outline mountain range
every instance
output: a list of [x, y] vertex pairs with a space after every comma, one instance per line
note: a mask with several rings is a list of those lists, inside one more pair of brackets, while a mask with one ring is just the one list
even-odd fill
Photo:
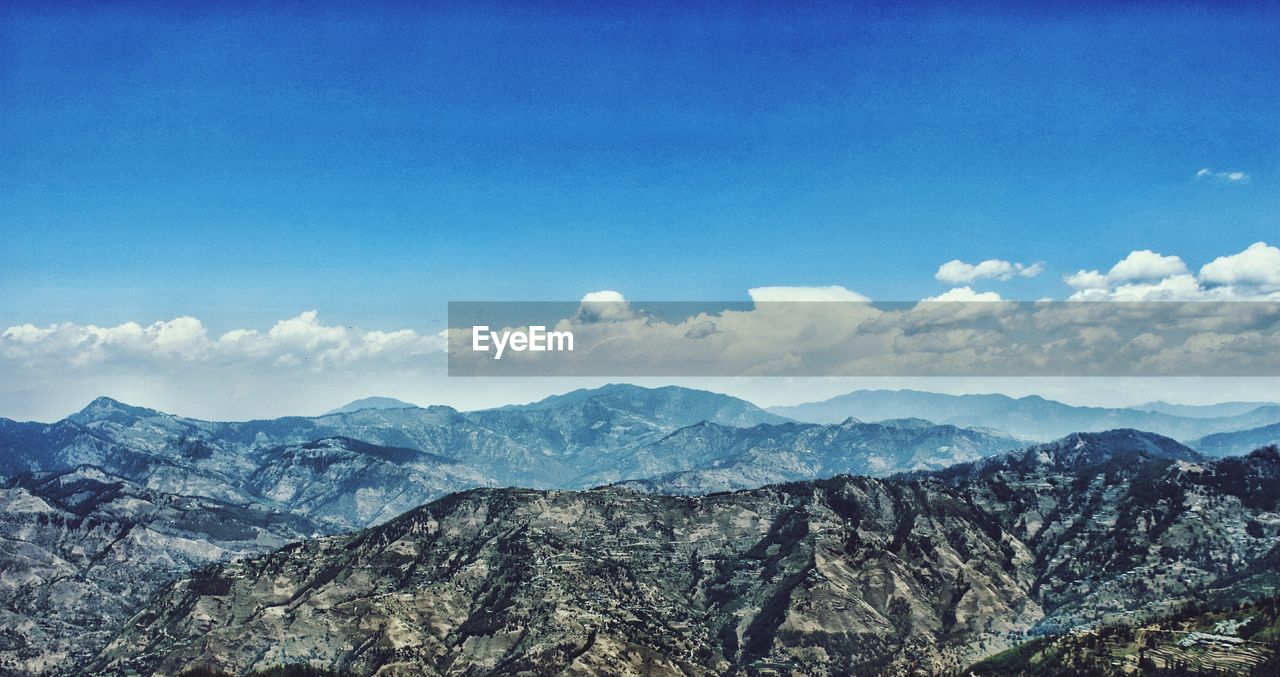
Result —
[[[102, 397], [64, 420], [49, 424], [0, 420], [0, 476], [56, 471], [87, 464], [152, 488], [229, 501], [314, 504], [315, 498], [296, 498], [301, 483], [336, 488], [342, 482], [358, 482], [366, 504], [395, 496], [419, 502], [463, 488], [505, 484], [536, 488], [588, 488], [606, 483], [683, 471], [747, 466], [745, 455], [761, 456], [785, 448], [804, 462], [771, 471], [778, 480], [810, 479], [840, 472], [879, 474], [946, 465], [1019, 447], [1022, 442], [994, 430], [973, 430], [916, 419], [870, 424], [848, 419], [839, 425], [798, 424], [726, 395], [673, 387], [654, 389], [615, 385], [548, 398], [531, 404], [468, 412], [445, 407], [356, 407], [344, 413], [239, 422], [212, 422], [172, 415]], [[354, 528], [372, 523], [352, 512], [343, 526]]]
[[622, 482], [622, 486], [659, 493], [696, 494], [758, 487], [763, 485], [849, 474], [882, 476], [902, 471], [936, 469], [989, 456], [1026, 446], [1024, 442], [992, 430], [978, 430], [935, 424], [919, 419], [904, 419], [867, 423], [849, 419], [837, 426], [795, 423], [747, 428], [734, 428], [707, 423], [680, 429], [660, 440], [630, 451], [610, 472], [593, 475], [594, 483], [638, 478]]
[[[1248, 573], [1262, 541], [1274, 540], [1274, 472], [1265, 453], [1213, 461], [1166, 437], [1135, 431], [1074, 435], [1037, 447], [1001, 431], [905, 418], [825, 424], [795, 422], [736, 398], [697, 390], [613, 385], [495, 409], [469, 412], [366, 399], [326, 415], [236, 422], [202, 421], [100, 398], [62, 421], [0, 423], [0, 673], [78, 673], [92, 663], [109, 671], [200, 665], [237, 671], [301, 662], [345, 672], [399, 664], [404, 636], [416, 643], [409, 671], [439, 671], [445, 658], [481, 672], [581, 658], [584, 671], [616, 660], [639, 671], [717, 672], [791, 664], [818, 672], [910, 666], [947, 670], [1011, 645], [1025, 633], [1089, 626], [1142, 610], [1145, 598], [1109, 583], [1106, 604], [1081, 592], [1095, 584], [1085, 563], [1105, 550], [1145, 577], [1168, 574], [1159, 564], [1186, 541], [1194, 544], [1182, 588], [1160, 588], [1155, 600], [1209, 584], [1253, 590], [1265, 579]], [[448, 521], [452, 555], [437, 544], [397, 545], [398, 579], [371, 581], [383, 601], [443, 607], [429, 641], [416, 620], [365, 610], [382, 635], [330, 641], [278, 627], [255, 639], [212, 634], [246, 649], [272, 632], [292, 638], [249, 662], [235, 647], [165, 644], [198, 626], [204, 632], [256, 618], [282, 622], [313, 594], [298, 587], [282, 607], [268, 578], [256, 578], [261, 599], [192, 601], [199, 613], [171, 628], [175, 608], [153, 606], [160, 597], [226, 588], [222, 581], [247, 579], [286, 562], [299, 551], [329, 564], [292, 584], [322, 587], [380, 567], [389, 534], [415, 515], [439, 515], [404, 532], [418, 538]], [[877, 543], [875, 573], [828, 551], [827, 531], [849, 543]], [[834, 606], [790, 606], [797, 583], [827, 585]], [[541, 616], [527, 581], [544, 581], [536, 594], [569, 593], [559, 616]], [[688, 587], [654, 596], [662, 571], [688, 565]], [[981, 594], [960, 624], [958, 587], [941, 597], [959, 576]], [[920, 599], [864, 598], [885, 582], [914, 586]], [[918, 536], [935, 548], [943, 534], [950, 548], [924, 554], [900, 550]], [[814, 632], [828, 633], [838, 650], [826, 657], [813, 655]], [[296, 627], [337, 637], [350, 630], [325, 623]], [[819, 619], [833, 610], [853, 610], [834, 630]], [[1251, 437], [1238, 438], [1206, 449], [1238, 453]], [[332, 560], [336, 543], [371, 560]], [[540, 628], [523, 639], [509, 634], [532, 617]], [[140, 640], [160, 663], [133, 663]], [[822, 512], [842, 499], [856, 502], [855, 512]], [[999, 633], [982, 617], [993, 609], [1002, 617]], [[374, 643], [337, 658], [350, 641]], [[595, 593], [574, 588], [584, 580], [602, 585]], [[1236, 500], [1246, 503], [1242, 515], [1227, 515]], [[376, 553], [353, 544], [376, 542]]]
[[1239, 455], [1261, 447], [1280, 444], [1280, 423], [1250, 429], [1220, 433], [1209, 435], [1193, 443], [1197, 449], [1201, 449], [1206, 453], [1219, 456]]
[[[696, 458], [709, 465], [734, 463], [743, 452], [759, 452], [786, 438], [810, 465], [771, 469], [770, 477], [810, 479], [839, 468], [868, 467], [882, 473], [944, 464], [962, 454], [994, 454], [1019, 446], [1017, 441], [997, 433], [915, 423], [909, 436], [894, 426], [848, 422], [843, 426], [796, 425], [736, 398], [699, 391], [612, 386], [514, 407], [466, 413], [443, 407], [351, 407], [345, 413], [240, 422], [201, 421], [99, 398], [74, 415], [53, 424], [0, 420], [0, 459], [6, 526], [0, 547], [0, 606], [9, 619], [0, 635], [0, 670], [42, 671], [53, 666], [78, 665], [105, 642], [108, 631], [164, 583], [197, 566], [234, 557], [263, 553], [288, 542], [371, 527], [447, 494], [475, 487], [510, 485], [549, 488], [586, 488], [612, 481], [695, 468], [676, 442], [693, 440], [712, 429], [737, 436], [735, 443]], [[795, 446], [801, 432], [814, 446]], [[857, 437], [859, 447], [832, 443]]]
[[1036, 634], [1158, 617], [1212, 589], [1218, 596], [1247, 601], [1276, 591], [1280, 544], [1280, 456], [1273, 448], [1238, 458], [1211, 460], [1168, 438], [1131, 430], [1084, 434], [944, 470], [887, 478], [843, 477], [695, 497], [652, 495], [615, 487], [583, 492], [482, 489], [455, 494], [357, 534], [306, 541], [267, 555], [203, 569], [154, 596], [98, 658], [96, 669], [172, 673], [194, 666], [231, 674], [296, 663], [356, 674], [535, 673], [685, 674], [770, 673], [802, 674], [951, 673]]
[[1191, 405], [1170, 403], [1162, 401], [1152, 401], [1136, 405], [1127, 408], [1144, 411], [1167, 414], [1175, 416], [1207, 418], [1236, 416], [1250, 412], [1259, 408], [1275, 405], [1275, 402], [1256, 402], [1239, 401], [1225, 402], [1206, 405]]
[[819, 423], [837, 423], [851, 417], [869, 421], [915, 417], [938, 423], [970, 427], [990, 427], [1019, 438], [1040, 441], [1055, 439], [1074, 432], [1094, 432], [1119, 428], [1132, 428], [1153, 432], [1189, 443], [1212, 434], [1236, 431], [1280, 423], [1280, 405], [1273, 403], [1229, 403], [1201, 407], [1157, 402], [1130, 408], [1115, 408], [1075, 406], [1036, 396], [1015, 398], [1000, 394], [953, 395], [909, 390], [860, 390], [826, 400], [797, 405], [771, 407], [768, 411], [794, 420]]

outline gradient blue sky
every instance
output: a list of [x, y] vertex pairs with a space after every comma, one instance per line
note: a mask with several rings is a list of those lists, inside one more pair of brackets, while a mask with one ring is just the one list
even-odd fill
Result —
[[[71, 322], [107, 324], [197, 315], [213, 330], [263, 326], [312, 308], [331, 321], [381, 328], [440, 328], [447, 299], [575, 299], [591, 289], [617, 289], [637, 299], [744, 299], [748, 287], [836, 283], [878, 299], [914, 299], [947, 289], [932, 274], [949, 258], [1047, 262], [1045, 275], [1000, 286], [1006, 297], [1065, 296], [1062, 274], [1109, 266], [1133, 249], [1151, 248], [1199, 264], [1275, 235], [1280, 203], [1280, 12], [1263, 8], [1105, 6], [1067, 10], [988, 4], [961, 13], [933, 5], [839, 7], [826, 4], [714, 6], [708, 9], [516, 4], [311, 9], [295, 4], [233, 10], [123, 3], [4, 5], [0, 18], [0, 324]], [[1193, 180], [1203, 167], [1249, 173], [1239, 186]]]

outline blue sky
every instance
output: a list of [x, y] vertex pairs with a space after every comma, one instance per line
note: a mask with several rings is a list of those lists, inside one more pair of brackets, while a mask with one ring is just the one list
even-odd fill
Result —
[[[1046, 261], [1046, 274], [1002, 286], [1009, 297], [1062, 295], [1062, 274], [1107, 266], [1139, 247], [1181, 256], [1195, 266], [1275, 233], [1280, 125], [1280, 26], [1276, 11], [1185, 6], [1032, 10], [990, 5], [961, 14], [937, 7], [875, 8], [720, 6], [705, 10], [478, 5], [407, 11], [392, 4], [360, 10], [151, 8], [125, 3], [114, 7], [7, 6], [0, 31], [0, 310], [10, 323], [151, 321], [190, 313], [217, 327], [260, 326], [311, 308], [336, 321], [378, 326], [433, 327], [450, 299], [574, 299], [593, 289], [619, 289], [632, 298], [741, 300], [754, 285], [839, 284], [879, 299], [915, 299], [947, 288], [931, 276], [951, 258]], [[1248, 172], [1246, 185], [1217, 185], [1192, 178], [1203, 167]]]
[[[960, 12], [943, 3], [843, 6], [839, 3], [707, 4], [478, 3], [315, 8], [299, 3], [211, 8], [192, 3], [8, 3], [0, 7], [0, 335], [0, 415], [54, 417], [103, 392], [198, 414], [236, 416], [328, 409], [347, 395], [396, 395], [422, 402], [500, 403], [512, 397], [505, 384], [421, 386], [393, 360], [372, 370], [353, 366], [320, 386], [271, 371], [314, 338], [400, 357], [428, 348], [451, 300], [575, 300], [594, 290], [616, 290], [635, 300], [743, 300], [758, 286], [840, 286], [880, 301], [933, 297], [963, 283], [935, 280], [940, 264], [998, 259], [1028, 272], [966, 282], [1015, 300], [1111, 293], [1139, 278], [1148, 290], [1207, 296], [1204, 286], [1237, 279], [1273, 295], [1280, 286], [1280, 10], [1262, 5], [1106, 3], [1074, 8], [977, 3]], [[231, 353], [249, 356], [234, 376], [219, 336], [254, 329]], [[1200, 266], [1264, 241], [1205, 276]], [[209, 368], [199, 383], [184, 387], [193, 360]]]

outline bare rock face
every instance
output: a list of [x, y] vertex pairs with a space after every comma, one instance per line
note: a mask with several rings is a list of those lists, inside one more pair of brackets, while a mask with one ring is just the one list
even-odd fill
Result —
[[1280, 458], [1271, 450], [1262, 450], [1244, 458], [1210, 460], [1167, 438], [1128, 429], [1092, 434], [1077, 434], [1020, 452], [950, 468], [934, 475], [959, 491], [1036, 554], [1036, 596], [1052, 612], [1035, 630], [1053, 633], [1158, 616], [1176, 604], [1195, 599], [1203, 589], [1238, 589], [1240, 598], [1253, 598], [1270, 585], [1253, 576], [1280, 542]]
[[1207, 590], [1248, 599], [1275, 587], [1274, 561], [1280, 539], [1280, 456], [1266, 450], [1241, 459], [1208, 460], [1170, 440], [1132, 430], [1080, 436], [944, 471], [889, 479], [843, 478], [701, 497], [657, 496], [614, 488], [583, 492], [477, 489], [448, 497], [359, 534], [298, 543], [270, 555], [203, 570], [157, 595], [100, 656], [96, 669], [169, 674], [195, 666], [238, 672], [302, 663], [356, 674], [545, 673], [716, 674], [773, 670], [804, 674], [951, 672], [1016, 644], [1030, 633], [1154, 616]]
[[1030, 554], [1000, 534], [975, 528], [975, 510], [923, 485], [854, 479], [700, 498], [655, 497], [616, 489], [581, 492], [479, 490], [451, 496], [358, 536], [311, 541], [262, 558], [208, 570], [171, 588], [138, 617], [107, 650], [102, 668], [170, 672], [196, 665], [235, 672], [301, 662], [359, 673], [392, 672], [616, 670], [633, 673], [718, 674], [738, 667], [778, 663], [814, 672], [916, 666], [940, 669], [962, 665], [985, 646], [1005, 647], [999, 636], [1028, 629], [1044, 615], [1028, 595]]
[[65, 472], [24, 476], [0, 488], [0, 672], [48, 672], [85, 664], [117, 632], [121, 624], [164, 584], [193, 570], [241, 553], [266, 553], [289, 542], [328, 533], [306, 518], [208, 499], [173, 495], [152, 490], [93, 468], [82, 467]]
[[334, 531], [347, 531], [384, 522], [412, 508], [462, 488], [492, 485], [494, 480], [456, 461], [411, 449], [380, 446], [340, 437], [272, 448], [261, 452], [259, 465], [245, 482], [254, 494], [292, 513], [300, 514], [331, 524]]

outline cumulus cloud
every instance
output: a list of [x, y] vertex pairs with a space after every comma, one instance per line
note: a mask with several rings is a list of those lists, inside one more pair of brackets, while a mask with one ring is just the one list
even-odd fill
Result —
[[776, 286], [760, 287], [749, 289], [748, 293], [752, 301], [756, 303], [795, 302], [870, 302], [870, 298], [858, 293], [837, 285], [829, 286]]
[[[1213, 300], [1200, 285], [1193, 275], [1181, 274], [1159, 280], [1081, 289], [1068, 298], [1074, 301], [1180, 301]], [[1216, 300], [1230, 300], [1225, 294]]]
[[626, 299], [622, 293], [614, 290], [603, 290], [586, 293], [580, 301], [584, 303], [616, 303], [625, 302]]
[[1183, 260], [1177, 256], [1168, 256], [1149, 250], [1137, 250], [1131, 252], [1104, 273], [1097, 270], [1082, 270], [1064, 277], [1064, 282], [1077, 291], [1071, 296], [1071, 300], [1192, 300], [1200, 295], [1201, 291], [1198, 283]]
[[1202, 267], [1197, 275], [1192, 273], [1183, 260], [1176, 256], [1167, 256], [1148, 250], [1133, 251], [1105, 273], [1095, 270], [1083, 270], [1065, 277], [1064, 281], [1075, 290], [1068, 300], [1101, 301], [1199, 301], [1280, 300], [1280, 249], [1257, 241], [1242, 252], [1217, 258]]
[[390, 332], [321, 324], [315, 311], [308, 311], [278, 322], [265, 332], [254, 329], [234, 329], [214, 338], [199, 319], [185, 316], [144, 326], [131, 321], [112, 327], [66, 323], [40, 327], [29, 324], [8, 327], [0, 333], [0, 360], [9, 365], [29, 368], [65, 365], [80, 367], [108, 363], [127, 363], [151, 366], [200, 364], [255, 364], [277, 366], [305, 366], [317, 369], [358, 364], [369, 361], [410, 360], [444, 351], [444, 338], [403, 329]]
[[1219, 183], [1243, 183], [1249, 180], [1249, 175], [1242, 171], [1215, 171], [1209, 168], [1202, 168], [1196, 172], [1194, 178], [1198, 181], [1205, 181]]
[[971, 264], [955, 258], [941, 265], [935, 275], [936, 279], [947, 284], [956, 285], [969, 284], [981, 279], [993, 279], [1006, 281], [1016, 276], [1030, 278], [1039, 275], [1044, 269], [1044, 265], [1038, 262], [1028, 265], [997, 259], [988, 259], [976, 264]]
[[1138, 250], [1131, 252], [1104, 274], [1096, 270], [1082, 270], [1064, 278], [1068, 285], [1077, 289], [1100, 289], [1133, 282], [1162, 280], [1173, 276], [1189, 274], [1188, 268], [1181, 258], [1174, 256], [1166, 256], [1150, 250]]
[[1178, 256], [1165, 256], [1149, 250], [1140, 250], [1132, 252], [1112, 267], [1108, 274], [1109, 281], [1118, 281], [1125, 282], [1151, 280], [1159, 280], [1189, 272], [1186, 265]]
[[631, 319], [635, 316], [622, 293], [612, 290], [602, 290], [585, 294], [581, 300], [575, 318], [578, 323], [607, 322], [616, 322]]
[[1201, 281], [1210, 285], [1250, 285], [1274, 287], [1280, 287], [1280, 249], [1259, 241], [1237, 254], [1218, 257], [1201, 268], [1199, 275]]

